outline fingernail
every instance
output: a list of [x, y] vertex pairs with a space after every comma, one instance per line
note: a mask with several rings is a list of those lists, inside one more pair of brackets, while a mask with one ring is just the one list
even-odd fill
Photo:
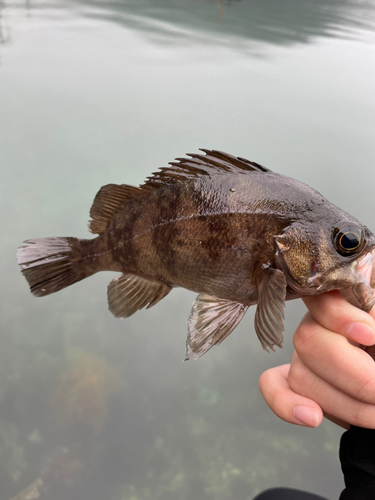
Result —
[[369, 346], [374, 344], [375, 340], [375, 333], [373, 329], [364, 323], [358, 322], [354, 322], [348, 326], [346, 333], [350, 338], [356, 342]]
[[293, 410], [293, 416], [297, 421], [301, 425], [311, 427], [317, 427], [319, 424], [319, 416], [315, 408], [309, 406], [303, 405], [296, 405]]

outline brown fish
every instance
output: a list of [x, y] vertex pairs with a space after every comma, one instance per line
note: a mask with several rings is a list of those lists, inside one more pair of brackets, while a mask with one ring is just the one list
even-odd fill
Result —
[[373, 265], [375, 246], [375, 236], [356, 219], [328, 201], [317, 191], [298, 181], [273, 172], [256, 163], [218, 151], [202, 150], [205, 154], [192, 154], [177, 160], [149, 177], [141, 187], [108, 184], [100, 189], [91, 208], [89, 229], [100, 236], [89, 240], [66, 237], [27, 240], [18, 251], [18, 261], [34, 295], [44, 296], [64, 288], [99, 271], [109, 270], [123, 273], [111, 281], [108, 288], [109, 309], [117, 317], [128, 317], [141, 308], [154, 306], [175, 287], [180, 286], [199, 293], [189, 316], [186, 359], [196, 359], [226, 338], [239, 323], [249, 306], [256, 304], [255, 329], [264, 349], [282, 345], [285, 300], [311, 295], [338, 289], [349, 302], [368, 312], [375, 303]]

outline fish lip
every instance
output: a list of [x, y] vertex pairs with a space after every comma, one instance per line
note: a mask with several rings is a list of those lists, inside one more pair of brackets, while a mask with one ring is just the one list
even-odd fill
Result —
[[371, 270], [372, 271], [368, 270], [369, 275], [368, 276], [368, 282], [369, 282], [371, 287], [375, 288], [375, 245], [372, 250], [368, 253], [372, 255]]
[[374, 248], [373, 250], [366, 253], [360, 258], [357, 261], [355, 272], [355, 276], [357, 284], [353, 287], [353, 291], [362, 304], [362, 309], [368, 313], [375, 304], [375, 291], [373, 287], [373, 281], [375, 250]]
[[357, 260], [357, 264], [355, 274], [357, 279], [359, 283], [364, 283], [369, 286], [373, 287], [374, 284], [373, 275], [375, 276], [374, 264], [375, 252], [374, 248], [373, 250], [366, 253]]

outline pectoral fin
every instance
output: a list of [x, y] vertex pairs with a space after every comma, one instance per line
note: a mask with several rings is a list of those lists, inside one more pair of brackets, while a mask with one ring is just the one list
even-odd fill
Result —
[[283, 337], [282, 332], [284, 328], [284, 311], [287, 282], [284, 274], [281, 270], [268, 268], [262, 269], [262, 273], [258, 288], [258, 302], [254, 320], [256, 333], [263, 347], [267, 352], [269, 347], [272, 351], [274, 344], [282, 348]]
[[233, 330], [240, 322], [248, 307], [240, 303], [214, 297], [203, 293], [198, 296], [193, 305], [188, 321], [188, 335], [186, 344], [187, 348], [185, 360], [197, 359], [209, 350], [213, 346], [221, 343]]
[[123, 318], [128, 317], [135, 313], [136, 311], [145, 307], [150, 308], [167, 295], [171, 289], [169, 285], [158, 280], [152, 280], [132, 274], [123, 274], [113, 279], [108, 286], [108, 302], [110, 311], [117, 317]]

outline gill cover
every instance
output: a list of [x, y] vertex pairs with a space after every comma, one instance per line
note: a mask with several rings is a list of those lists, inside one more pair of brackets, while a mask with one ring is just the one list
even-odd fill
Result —
[[[311, 288], [317, 276], [318, 266], [318, 262], [317, 247], [311, 243], [311, 237], [308, 237], [305, 230], [297, 225], [289, 228], [281, 235], [274, 236], [276, 247], [276, 260], [277, 266], [286, 274], [288, 285], [297, 292], [301, 292], [303, 290], [305, 294], [307, 288]], [[314, 293], [313, 288], [310, 293]]]

